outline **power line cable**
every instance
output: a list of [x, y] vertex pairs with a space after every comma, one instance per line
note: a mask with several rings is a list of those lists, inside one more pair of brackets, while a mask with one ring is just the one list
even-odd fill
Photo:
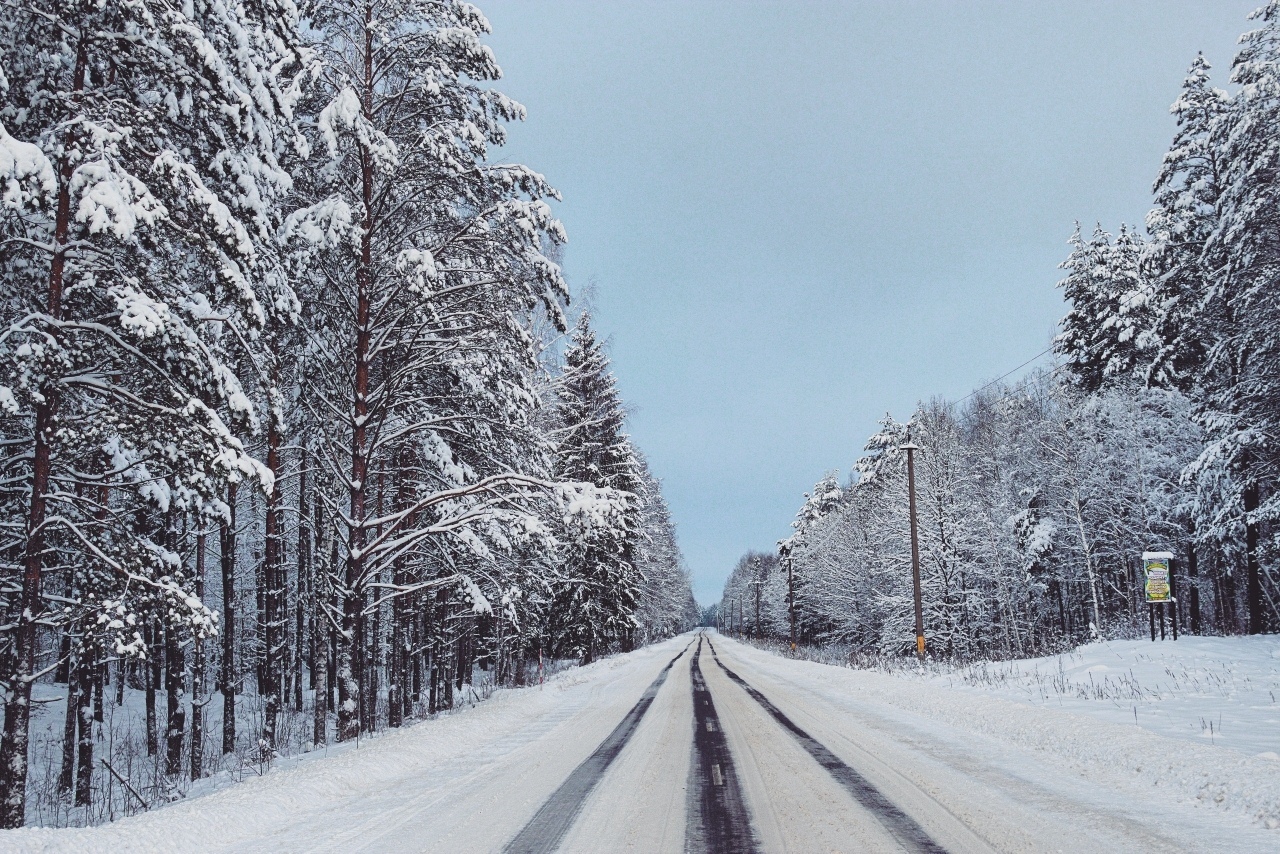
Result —
[[[1056, 348], [1052, 343], [1049, 347], [1028, 359], [1021, 364], [998, 377], [986, 383], [953, 403], [957, 407], [961, 404], [1000, 382], [1050, 353]], [[1118, 309], [1122, 311], [1130, 306], [1140, 297], [1160, 284], [1162, 280], [1155, 280], [1133, 292], [1120, 302]], [[1017, 389], [1012, 389], [1009, 394], [1001, 397], [996, 402], [1002, 402], [1016, 393]], [[1051, 371], [1050, 375], [1057, 373], [1064, 365], [1060, 365]]]

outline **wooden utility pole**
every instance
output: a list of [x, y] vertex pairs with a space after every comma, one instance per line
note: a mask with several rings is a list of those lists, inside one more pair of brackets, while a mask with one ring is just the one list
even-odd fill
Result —
[[790, 649], [793, 654], [796, 650], [796, 624], [793, 569], [793, 559], [789, 553], [787, 559], [789, 620], [790, 622]]
[[920, 564], [918, 543], [917, 520], [914, 475], [914, 452], [920, 448], [911, 441], [910, 430], [908, 427], [907, 442], [899, 448], [907, 452], [907, 460], [911, 549], [914, 598], [914, 608], [917, 657], [923, 659], [925, 650], [925, 640], [923, 624]]
[[755, 635], [758, 640], [762, 636], [761, 629], [760, 613], [761, 601], [761, 590], [762, 582], [758, 580], [754, 582], [755, 590]]

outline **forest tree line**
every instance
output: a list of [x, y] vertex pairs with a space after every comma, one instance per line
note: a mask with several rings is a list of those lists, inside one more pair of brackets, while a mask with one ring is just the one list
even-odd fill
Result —
[[0, 497], [0, 672], [5, 713], [0, 755], [0, 827], [20, 826], [34, 807], [40, 821], [92, 821], [178, 794], [194, 779], [436, 713], [474, 696], [481, 673], [489, 685], [528, 684], [554, 659], [583, 660], [679, 633], [699, 617], [660, 486], [624, 432], [624, 408], [587, 312], [569, 330], [567, 285], [557, 260], [566, 235], [547, 204], [559, 195], [537, 171], [491, 157], [523, 107], [489, 86], [501, 73], [483, 38], [490, 26], [475, 7], [453, 0], [68, 3], [63, 0], [21, 0], [0, 21], [0, 311], [0, 436], [4, 450]]
[[1114, 234], [1075, 229], [1060, 285], [1069, 307], [1054, 343], [1056, 365], [1014, 383], [992, 382], [959, 401], [930, 400], [903, 423], [886, 416], [846, 484], [829, 474], [808, 495], [777, 555], [747, 553], [728, 579], [718, 613], [722, 624], [750, 634], [788, 638], [792, 605], [801, 642], [846, 644], [863, 652], [898, 654], [916, 650], [905, 444], [913, 442], [925, 631], [931, 653], [960, 658], [1030, 656], [1060, 650], [1094, 638], [1135, 636], [1148, 630], [1139, 563], [1143, 550], [1175, 553], [1175, 591], [1181, 624], [1196, 633], [1256, 633], [1280, 630], [1280, 491], [1280, 135], [1280, 2], [1256, 11], [1231, 70], [1232, 92], [1213, 87], [1206, 59], [1196, 56], [1172, 110], [1178, 128], [1154, 182], [1154, 202], [1143, 228], [1123, 224]]

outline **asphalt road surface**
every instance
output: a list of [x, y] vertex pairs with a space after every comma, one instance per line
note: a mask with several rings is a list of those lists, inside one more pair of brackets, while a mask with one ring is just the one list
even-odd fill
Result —
[[732, 651], [737, 646], [703, 633], [665, 664], [634, 707], [591, 755], [582, 761], [502, 850], [510, 854], [560, 851], [717, 852], [930, 852], [1051, 851], [1193, 851], [1175, 833], [1137, 824], [1089, 799], [1082, 803], [1001, 772], [952, 745], [930, 745], [871, 718], [859, 720], [844, 709], [826, 707], [803, 689], [757, 673]]
[[[1044, 751], [1004, 730], [1021, 726], [1018, 713], [999, 711], [994, 727], [959, 726], [950, 715], [921, 715], [874, 696], [878, 677], [782, 658], [709, 632], [685, 636], [561, 673], [541, 687], [503, 692], [471, 709], [396, 731], [207, 795], [97, 828], [0, 835], [0, 854], [13, 850], [84, 854], [164, 851], [303, 852], [553, 852], [805, 852], [1247, 852], [1276, 850], [1274, 834], [1206, 804], [1190, 803], [1072, 760], [1071, 742], [1091, 737], [1093, 722], [1065, 716], [1043, 736], [1064, 742]], [[948, 710], [963, 697], [944, 688], [920, 689]]]
[[1192, 839], [1158, 816], [1135, 821], [1141, 810], [1037, 760], [1033, 754], [988, 754], [984, 744], [920, 729], [851, 698], [837, 706], [801, 679], [789, 681], [784, 661], [767, 670], [757, 665], [764, 654], [712, 633], [701, 633], [623, 657], [609, 676], [597, 677], [583, 700], [527, 723], [539, 733], [513, 735], [512, 748], [467, 774], [386, 810], [375, 808], [367, 822], [322, 846], [329, 851], [500, 851], [510, 854], [545, 852], [744, 852], [1096, 852], [1170, 852], [1249, 849]]

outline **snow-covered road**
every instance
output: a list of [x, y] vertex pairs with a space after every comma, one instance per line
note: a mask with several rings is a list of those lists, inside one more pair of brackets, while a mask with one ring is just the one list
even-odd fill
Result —
[[541, 688], [506, 691], [474, 709], [385, 735], [360, 747], [101, 828], [70, 830], [25, 829], [0, 835], [0, 851], [114, 852], [151, 851], [515, 852], [864, 851], [1262, 852], [1280, 849], [1280, 831], [1264, 827], [1280, 810], [1280, 764], [1168, 739], [1142, 730], [887, 676], [782, 658], [713, 634], [681, 638], [561, 674]]

